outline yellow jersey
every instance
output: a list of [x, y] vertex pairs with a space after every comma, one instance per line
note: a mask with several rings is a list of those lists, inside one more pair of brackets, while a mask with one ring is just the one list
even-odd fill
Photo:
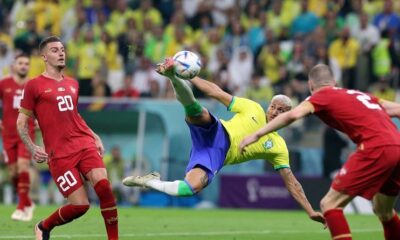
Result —
[[253, 101], [244, 98], [234, 97], [227, 110], [237, 113], [229, 120], [227, 121], [220, 119], [229, 136], [230, 142], [230, 146], [225, 160], [224, 165], [238, 164], [249, 160], [260, 159], [266, 160], [272, 164], [275, 170], [289, 167], [289, 153], [285, 141], [277, 132], [273, 132], [262, 137], [256, 142], [248, 146], [245, 153], [241, 154], [239, 148], [240, 142], [247, 136], [255, 132], [266, 124], [266, 115], [261, 105]]

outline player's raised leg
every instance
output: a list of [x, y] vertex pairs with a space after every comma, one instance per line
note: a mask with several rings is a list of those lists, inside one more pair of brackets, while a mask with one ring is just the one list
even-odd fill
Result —
[[353, 199], [353, 197], [339, 192], [331, 188], [321, 201], [320, 206], [326, 220], [327, 225], [331, 233], [332, 239], [343, 240], [351, 240], [352, 237], [349, 226], [343, 212], [343, 208]]
[[210, 123], [212, 119], [208, 111], [200, 105], [200, 104], [195, 98], [193, 94], [192, 90], [186, 82], [186, 80], [182, 80], [175, 76], [174, 71], [174, 62], [172, 58], [167, 58], [165, 61], [157, 66], [156, 71], [161, 74], [169, 78], [173, 86], [174, 91], [177, 99], [184, 107], [186, 116], [186, 120], [190, 123], [197, 125], [202, 125]]

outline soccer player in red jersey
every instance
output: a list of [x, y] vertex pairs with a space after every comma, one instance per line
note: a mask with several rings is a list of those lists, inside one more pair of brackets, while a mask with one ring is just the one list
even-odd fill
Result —
[[328, 125], [347, 134], [357, 146], [357, 150], [352, 154], [334, 179], [330, 189], [321, 201], [320, 205], [326, 219], [332, 238], [338, 240], [347, 240], [353, 239], [342, 209], [356, 196], [361, 196], [367, 199], [372, 200], [374, 211], [382, 223], [386, 240], [400, 240], [400, 220], [394, 208], [396, 198], [400, 190], [400, 135], [390, 117], [400, 117], [400, 104], [380, 99], [368, 94], [359, 91], [335, 87], [335, 82], [332, 72], [328, 66], [319, 63], [309, 72], [309, 88], [312, 95], [295, 108], [278, 116], [262, 128], [242, 141], [240, 147], [241, 152], [246, 151], [246, 146], [256, 141], [259, 137], [288, 125], [294, 121], [313, 113]]
[[[7, 164], [12, 182], [18, 195], [18, 203], [16, 209], [11, 215], [11, 219], [19, 221], [30, 221], [33, 215], [34, 205], [29, 196], [30, 184], [29, 170], [31, 157], [30, 153], [26, 148], [19, 136], [17, 130], [16, 123], [24, 86], [27, 81], [28, 81], [27, 74], [29, 70], [30, 61], [28, 55], [21, 54], [16, 56], [13, 65], [13, 73], [10, 77], [0, 80], [0, 96], [3, 106], [3, 118], [0, 122], [0, 130], [2, 131], [4, 155], [6, 164]], [[29, 127], [29, 135], [34, 139], [34, 123], [32, 118]]]
[[[25, 86], [17, 122], [18, 131], [21, 138], [32, 154], [34, 160], [39, 163], [47, 162], [52, 176], [61, 193], [67, 198], [68, 204], [58, 209], [48, 217], [35, 225], [36, 239], [45, 240], [50, 238], [50, 232], [54, 227], [65, 224], [85, 214], [89, 207], [89, 203], [87, 193], [83, 183], [85, 178], [92, 184], [100, 202], [101, 213], [104, 219], [107, 233], [109, 240], [118, 239], [118, 220], [116, 204], [102, 159], [104, 149], [101, 139], [90, 129], [77, 111], [78, 95], [79, 86], [77, 81], [64, 75], [62, 70], [65, 68], [66, 56], [63, 45], [58, 37], [53, 36], [43, 39], [39, 46], [39, 50], [45, 63], [45, 72], [29, 81]], [[29, 134], [28, 121], [31, 117], [36, 117], [43, 135], [45, 149], [34, 144]]]

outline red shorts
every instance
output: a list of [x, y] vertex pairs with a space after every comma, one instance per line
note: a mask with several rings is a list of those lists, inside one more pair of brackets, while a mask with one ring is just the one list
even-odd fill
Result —
[[50, 172], [52, 177], [63, 196], [67, 197], [76, 190], [82, 186], [84, 182], [81, 176], [81, 174], [84, 176], [90, 171], [95, 168], [105, 168], [102, 158], [99, 153], [97, 149], [93, 148], [84, 149], [77, 153], [68, 157], [52, 159], [48, 163]]
[[31, 154], [22, 141], [19, 137], [13, 137], [11, 138], [3, 138], [3, 151], [5, 162], [8, 165], [17, 163], [17, 158], [22, 158], [30, 161], [31, 159]]
[[371, 200], [375, 194], [379, 192], [389, 196], [397, 196], [400, 190], [400, 146], [393, 145], [389, 146], [382, 146], [370, 149], [358, 150], [352, 154], [332, 182], [332, 188], [338, 191], [351, 196], [361, 196], [367, 199]]

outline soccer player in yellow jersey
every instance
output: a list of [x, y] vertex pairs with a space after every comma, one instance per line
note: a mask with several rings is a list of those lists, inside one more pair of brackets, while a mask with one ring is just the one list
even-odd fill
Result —
[[138, 186], [151, 188], [175, 196], [190, 196], [199, 192], [209, 184], [220, 169], [226, 165], [236, 164], [254, 159], [264, 159], [270, 162], [282, 177], [288, 190], [295, 199], [303, 208], [311, 219], [325, 224], [325, 219], [321, 213], [314, 211], [306, 197], [301, 185], [290, 170], [288, 150], [284, 140], [277, 132], [270, 133], [248, 148], [244, 155], [239, 152], [239, 144], [245, 136], [263, 127], [266, 123], [282, 113], [290, 110], [292, 106], [289, 97], [282, 95], [277, 95], [272, 99], [266, 115], [261, 106], [256, 102], [243, 98], [235, 97], [225, 92], [213, 83], [196, 77], [190, 80], [198, 89], [227, 106], [228, 110], [237, 113], [228, 121], [217, 119], [194, 98], [192, 91], [185, 81], [176, 77], [173, 68], [173, 60], [169, 58], [163, 63], [158, 65], [156, 72], [168, 77], [173, 85], [177, 98], [185, 108], [186, 120], [189, 127], [193, 144], [188, 165], [186, 169], [186, 175], [184, 180], [170, 181], [160, 181], [160, 174], [153, 172], [144, 176], [130, 176], [122, 180], [125, 186]]

